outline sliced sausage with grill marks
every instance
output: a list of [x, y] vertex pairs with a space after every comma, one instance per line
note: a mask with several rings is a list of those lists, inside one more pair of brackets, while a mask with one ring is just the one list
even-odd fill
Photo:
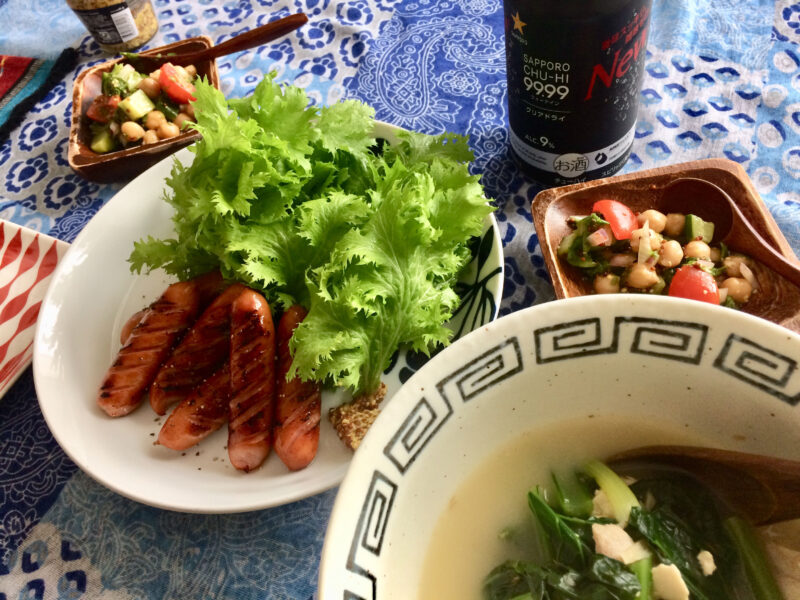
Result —
[[[194, 278], [188, 281], [195, 287], [198, 294], [200, 313], [224, 290], [225, 283], [219, 271], [212, 271]], [[148, 309], [143, 309], [133, 314], [122, 327], [120, 335], [120, 343], [125, 344], [131, 332], [139, 323]]]
[[229, 357], [230, 345], [230, 318], [231, 304], [246, 287], [240, 284], [232, 284], [223, 291], [204, 311], [174, 350], [172, 354], [159, 370], [150, 389], [150, 405], [157, 414], [163, 415], [171, 404], [181, 401], [191, 393], [197, 385], [215, 373]]
[[200, 297], [201, 306], [204, 311], [230, 284], [226, 283], [219, 271], [215, 270], [194, 278], [192, 281], [197, 287]]
[[143, 399], [143, 395], [172, 349], [197, 318], [200, 312], [199, 298], [196, 287], [192, 282], [179, 282], [169, 286], [159, 298], [145, 312], [139, 322], [131, 331], [102, 382], [97, 404], [110, 416], [117, 417], [128, 414], [139, 406]]
[[270, 451], [274, 418], [275, 372], [276, 364], [275, 332], [269, 305], [262, 295], [247, 288], [234, 302], [231, 309], [230, 374], [231, 384], [229, 408], [228, 439], [228, 452], [230, 460], [235, 468], [248, 472], [259, 467], [263, 463]]
[[229, 366], [227, 361], [217, 372], [196, 387], [172, 412], [159, 432], [158, 441], [161, 445], [174, 450], [184, 450], [200, 442], [206, 437], [223, 426], [228, 421], [230, 379]]
[[295, 329], [308, 314], [302, 306], [294, 305], [283, 314], [278, 324], [277, 335], [278, 351], [276, 409], [276, 421], [274, 447], [276, 453], [290, 470], [298, 470], [306, 467], [315, 457], [319, 443], [321, 410], [321, 390], [318, 383], [311, 381], [302, 381], [298, 376], [286, 381], [292, 361], [289, 343]]
[[120, 333], [120, 342], [123, 346], [126, 343], [128, 338], [136, 326], [141, 322], [143, 317], [147, 313], [147, 309], [143, 309], [133, 314], [126, 322], [123, 326]]

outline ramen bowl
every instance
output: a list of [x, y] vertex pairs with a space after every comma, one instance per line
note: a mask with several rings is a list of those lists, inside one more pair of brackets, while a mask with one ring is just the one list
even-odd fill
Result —
[[351, 598], [380, 599], [481, 598], [482, 580], [505, 557], [501, 531], [527, 514], [526, 493], [555, 469], [593, 458], [604, 459], [617, 452], [650, 444], [692, 444], [800, 459], [800, 335], [747, 313], [677, 298], [639, 295], [583, 296], [555, 301], [512, 313], [465, 336], [428, 362], [390, 400], [360, 446], [338, 493], [324, 543], [319, 580], [320, 600]]

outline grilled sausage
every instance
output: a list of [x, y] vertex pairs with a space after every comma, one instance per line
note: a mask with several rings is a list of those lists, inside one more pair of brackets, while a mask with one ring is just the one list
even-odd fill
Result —
[[224, 425], [228, 419], [230, 375], [227, 361], [221, 368], [205, 381], [198, 385], [171, 413], [159, 432], [158, 441], [161, 445], [174, 450], [184, 450], [194, 445]]
[[133, 314], [126, 322], [123, 326], [120, 333], [120, 343], [124, 345], [134, 328], [139, 324], [146, 313], [148, 309], [143, 309]]
[[231, 304], [246, 287], [240, 284], [232, 284], [223, 291], [204, 311], [174, 350], [172, 354], [159, 370], [150, 389], [150, 405], [157, 414], [163, 415], [171, 404], [181, 401], [192, 392], [196, 386], [217, 371], [229, 357], [230, 318]]
[[307, 313], [303, 307], [296, 305], [289, 308], [280, 319], [277, 331], [278, 354], [276, 408], [276, 422], [274, 446], [276, 453], [290, 470], [298, 470], [306, 467], [315, 457], [318, 447], [320, 431], [321, 397], [320, 385], [312, 381], [303, 381], [296, 377], [287, 381], [287, 374], [291, 366], [292, 358], [289, 347], [289, 342], [295, 329], [305, 317]]
[[205, 310], [228, 286], [219, 271], [215, 270], [194, 278], [191, 280], [196, 286], [200, 295], [201, 310]]
[[248, 472], [260, 466], [269, 454], [272, 438], [272, 429], [274, 417], [275, 371], [275, 333], [269, 305], [262, 295], [248, 288], [235, 299], [231, 309], [230, 366], [231, 390], [230, 388], [228, 451], [230, 460], [235, 468]]
[[142, 403], [144, 393], [174, 346], [199, 315], [199, 299], [196, 288], [191, 282], [179, 282], [169, 286], [164, 292], [145, 312], [139, 323], [132, 330], [102, 382], [97, 404], [111, 417], [127, 415]]
[[[212, 271], [194, 278], [189, 281], [195, 287], [198, 294], [199, 307], [201, 312], [224, 290], [224, 281], [219, 271]], [[123, 326], [120, 333], [120, 343], [124, 345], [130, 334], [145, 314], [147, 309], [143, 309], [133, 314], [126, 322]]]

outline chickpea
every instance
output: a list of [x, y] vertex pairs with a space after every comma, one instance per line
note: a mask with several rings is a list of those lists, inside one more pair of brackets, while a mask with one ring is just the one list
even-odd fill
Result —
[[191, 117], [186, 114], [182, 112], [178, 114], [173, 122], [181, 131], [185, 129], [186, 124], [190, 123], [195, 121]]
[[640, 213], [637, 217], [640, 226], [643, 226], [646, 221], [649, 225], [650, 229], [657, 233], [662, 233], [665, 229], [667, 218], [664, 214], [656, 210], [651, 209]]
[[738, 277], [727, 277], [722, 283], [720, 287], [724, 288], [728, 290], [728, 296], [732, 298], [736, 303], [742, 304], [746, 303], [749, 299], [753, 289], [751, 284], [746, 279]]
[[681, 235], [685, 226], [685, 215], [678, 213], [669, 213], [666, 215], [665, 226], [665, 233], [673, 238]]
[[197, 73], [197, 68], [193, 65], [188, 65], [185, 67], [185, 71], [190, 78], [193, 79], [196, 77]]
[[153, 110], [148, 113], [145, 117], [145, 127], [150, 130], [157, 130], [162, 124], [166, 122], [166, 118], [162, 112], [157, 110]]
[[607, 274], [603, 275], [597, 275], [594, 280], [593, 285], [594, 291], [599, 294], [612, 293], [618, 293], [620, 290], [620, 280], [619, 276], [612, 274]]
[[711, 251], [709, 245], [700, 240], [693, 240], [684, 246], [684, 255], [688, 258], [695, 258], [703, 260], [710, 260], [710, 255]]
[[148, 129], [143, 136], [143, 144], [151, 144], [159, 141], [158, 134], [157, 136], [156, 130]]
[[159, 81], [160, 77], [160, 68], [149, 74], [149, 77], [157, 81]]
[[725, 274], [730, 277], [738, 277], [742, 275], [740, 265], [744, 263], [745, 265], [750, 266], [746, 257], [739, 255], [728, 255], [722, 262], [725, 269]]
[[627, 285], [634, 288], [645, 289], [653, 286], [659, 281], [659, 277], [654, 268], [641, 263], [636, 263], [629, 270], [626, 280]]
[[165, 122], [159, 126], [157, 130], [157, 134], [159, 139], [166, 139], [174, 137], [180, 134], [178, 126], [173, 123]]
[[680, 243], [675, 240], [667, 240], [662, 243], [658, 263], [660, 265], [669, 268], [679, 265], [683, 258], [683, 250], [681, 247]]
[[179, 108], [180, 108], [180, 112], [184, 113], [190, 117], [190, 118], [195, 119], [195, 113], [194, 106], [191, 104], [181, 104]]
[[[640, 242], [644, 234], [644, 229], [637, 229], [632, 232], [630, 242], [631, 249], [635, 252], [639, 251]], [[661, 243], [661, 236], [653, 230], [648, 230], [648, 237], [650, 241], [650, 246], [651, 250], [657, 249]]]
[[127, 121], [121, 124], [120, 130], [122, 135], [126, 141], [137, 141], [143, 138], [145, 131], [139, 124], [133, 121]]
[[160, 84], [157, 80], [150, 77], [146, 77], [139, 82], [138, 88], [144, 91], [147, 96], [152, 100], [158, 99], [161, 93], [161, 88]]
[[177, 74], [179, 79], [183, 81], [190, 81], [191, 79], [187, 72], [186, 68], [180, 65], [173, 65]]

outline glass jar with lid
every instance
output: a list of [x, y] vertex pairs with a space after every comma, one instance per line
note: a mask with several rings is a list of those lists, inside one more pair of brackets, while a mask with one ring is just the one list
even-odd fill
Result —
[[67, 0], [68, 5], [83, 23], [100, 47], [107, 52], [114, 53], [132, 50], [144, 44], [151, 39], [158, 29], [158, 23], [151, 0]]

